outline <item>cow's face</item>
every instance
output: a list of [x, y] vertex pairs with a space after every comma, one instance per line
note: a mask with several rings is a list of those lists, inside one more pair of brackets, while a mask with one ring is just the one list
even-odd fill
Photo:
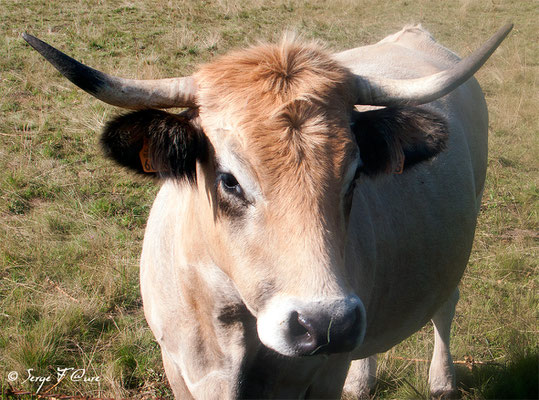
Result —
[[196, 197], [198, 225], [211, 258], [232, 280], [246, 305], [256, 318], [259, 337], [265, 345], [282, 354], [291, 356], [350, 351], [360, 343], [365, 331], [365, 311], [362, 301], [353, 293], [345, 263], [346, 232], [356, 177], [360, 171], [372, 176], [384, 172], [391, 172], [429, 158], [442, 149], [445, 142], [445, 124], [438, 117], [423, 110], [408, 108], [390, 108], [361, 113], [354, 112], [354, 76], [314, 46], [285, 43], [280, 46], [264, 46], [225, 56], [202, 68], [195, 77], [198, 87], [198, 108], [178, 116], [158, 111], [141, 111], [117, 118], [108, 124], [103, 137], [106, 152], [125, 165], [140, 169], [139, 154], [142, 146], [147, 147], [155, 169], [165, 176], [191, 182], [190, 189]]
[[346, 224], [355, 173], [359, 164], [359, 152], [350, 131], [350, 114], [354, 105], [346, 87], [353, 84], [353, 75], [313, 47], [288, 44], [283, 47], [260, 47], [227, 56], [202, 68], [196, 77], [199, 86], [200, 122], [213, 150], [214, 169], [206, 174], [212, 191], [214, 212], [205, 214], [210, 218], [203, 224], [219, 245], [211, 246], [213, 260], [231, 277], [248, 307], [257, 318], [259, 336], [265, 344], [283, 354], [301, 355], [324, 351], [349, 351], [360, 341], [364, 330], [364, 310], [360, 301], [350, 289], [344, 268], [344, 251]]

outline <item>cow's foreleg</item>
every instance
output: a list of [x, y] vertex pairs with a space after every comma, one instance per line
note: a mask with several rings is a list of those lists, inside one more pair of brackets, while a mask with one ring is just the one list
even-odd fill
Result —
[[449, 298], [435, 314], [432, 319], [435, 333], [435, 342], [433, 355], [429, 371], [429, 383], [431, 396], [435, 398], [451, 398], [458, 397], [458, 391], [456, 385], [455, 372], [449, 346], [451, 325], [455, 312], [455, 308], [459, 298], [459, 292], [458, 287]]
[[377, 356], [374, 355], [367, 358], [352, 361], [348, 373], [345, 383], [343, 393], [345, 399], [369, 399], [371, 391], [373, 390], [376, 380], [376, 374]]
[[180, 371], [167, 354], [163, 349], [161, 353], [166, 375], [175, 397], [177, 399], [193, 400], [193, 397], [190, 392], [185, 383]]

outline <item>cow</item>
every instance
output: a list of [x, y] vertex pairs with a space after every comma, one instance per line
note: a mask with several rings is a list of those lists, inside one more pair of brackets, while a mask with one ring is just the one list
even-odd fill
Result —
[[[486, 175], [488, 114], [482, 91], [473, 76], [513, 28], [510, 23], [464, 60], [436, 42], [421, 26], [409, 26], [375, 44], [332, 54], [317, 44], [286, 35], [279, 44], [263, 44], [225, 54], [199, 68], [193, 76], [158, 80], [134, 80], [115, 77], [85, 66], [27, 33], [23, 38], [76, 85], [104, 102], [134, 111], [115, 117], [105, 125], [100, 142], [106, 155], [132, 171], [155, 176], [163, 182], [148, 218], [140, 264], [140, 281], [145, 317], [160, 347], [167, 378], [177, 399], [280, 398], [337, 398], [343, 394], [355, 397], [368, 395], [376, 372], [375, 354], [386, 351], [432, 320], [435, 331], [435, 346], [429, 373], [431, 396], [453, 396], [457, 391], [449, 344], [450, 327], [458, 298], [458, 285], [469, 258]], [[184, 107], [181, 113], [163, 112], [163, 108]]]

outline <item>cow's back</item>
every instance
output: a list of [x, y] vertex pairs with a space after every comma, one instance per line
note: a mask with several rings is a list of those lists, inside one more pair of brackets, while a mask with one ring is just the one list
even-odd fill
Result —
[[[403, 174], [361, 179], [355, 192], [350, 224], [350, 236], [347, 251], [347, 265], [359, 298], [366, 299], [368, 323], [365, 341], [357, 353], [358, 358], [386, 350], [424, 325], [455, 288], [461, 278], [470, 253], [486, 173], [488, 116], [483, 94], [474, 78], [444, 97], [423, 107], [437, 111], [448, 119], [450, 136], [447, 150], [431, 161], [417, 166]], [[334, 56], [355, 73], [364, 76], [382, 76], [398, 79], [425, 76], [448, 68], [460, 60], [455, 54], [436, 43], [427, 32], [418, 27], [406, 28], [376, 44], [346, 51]]]

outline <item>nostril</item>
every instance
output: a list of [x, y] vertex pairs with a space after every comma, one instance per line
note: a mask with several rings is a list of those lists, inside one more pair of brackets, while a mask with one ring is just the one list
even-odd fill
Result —
[[307, 333], [308, 334], [312, 336], [312, 334], [314, 331], [313, 324], [304, 317], [305, 316], [299, 315], [297, 316], [297, 320], [300, 326], [302, 326]]
[[305, 323], [300, 322], [300, 318], [298, 313], [295, 311], [291, 313], [289, 320], [289, 331], [291, 335], [295, 337], [305, 335], [303, 334], [308, 333], [308, 331], [304, 324]]
[[305, 318], [295, 311], [291, 313], [289, 321], [289, 333], [292, 340], [296, 345], [302, 353], [307, 353], [312, 351], [318, 346], [315, 334], [315, 331], [311, 323]]

